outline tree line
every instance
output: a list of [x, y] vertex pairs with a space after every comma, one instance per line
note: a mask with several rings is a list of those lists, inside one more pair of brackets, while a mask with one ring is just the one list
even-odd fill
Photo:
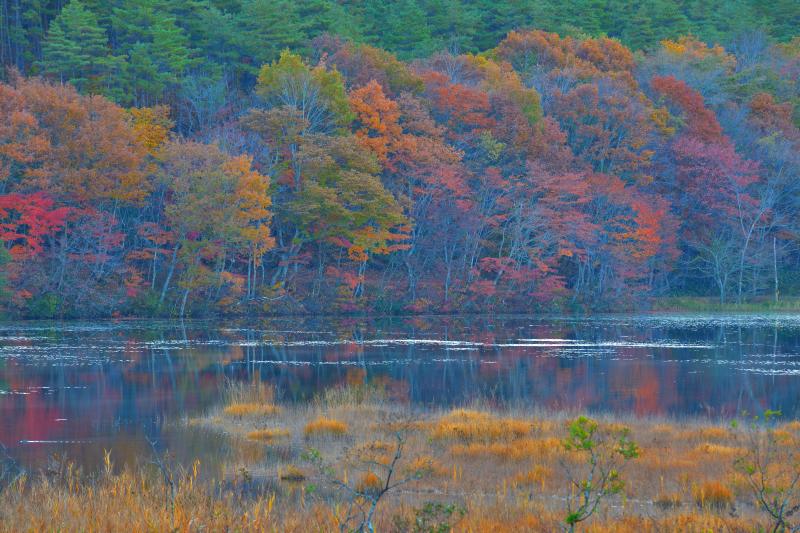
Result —
[[102, 94], [125, 106], [169, 105], [180, 111], [174, 118], [180, 131], [199, 127], [197, 113], [212, 111], [232, 90], [251, 92], [261, 65], [273, 62], [286, 47], [305, 56], [313, 55], [313, 40], [326, 32], [388, 51], [402, 60], [428, 57], [444, 49], [452, 53], [480, 53], [493, 47], [511, 30], [540, 29], [573, 37], [612, 37], [634, 50], [655, 50], [661, 41], [691, 34], [704, 42], [727, 44], [742, 34], [758, 30], [774, 42], [789, 42], [800, 24], [800, 7], [795, 0], [572, 0], [568, 3], [555, 0], [400, 0], [393, 2], [366, 0], [0, 0], [0, 62], [28, 75], [40, 74], [71, 83], [80, 90]]
[[[275, 2], [168, 2], [105, 3], [70, 0], [50, 22], [38, 49], [13, 62], [0, 88], [0, 282], [4, 310], [19, 316], [197, 315], [278, 312], [458, 312], [560, 309], [613, 309], [665, 295], [712, 295], [724, 302], [795, 295], [798, 290], [798, 184], [800, 39], [777, 41], [778, 29], [743, 28], [722, 47], [686, 34], [634, 51], [617, 38], [568, 31], [512, 30], [490, 47], [482, 42], [449, 46], [443, 40], [425, 54], [386, 42], [398, 55], [367, 43], [365, 35], [343, 36], [325, 32], [330, 26], [281, 29], [268, 16]], [[271, 34], [254, 29], [247, 40], [262, 56], [228, 43], [223, 22], [189, 16], [202, 10], [229, 20], [244, 12], [247, 24], [269, 26]], [[364, 18], [370, 2], [340, 12]], [[313, 5], [331, 15], [334, 6], [316, 1]], [[316, 13], [298, 18], [306, 24], [319, 19]], [[448, 14], [467, 4], [451, 3]]]

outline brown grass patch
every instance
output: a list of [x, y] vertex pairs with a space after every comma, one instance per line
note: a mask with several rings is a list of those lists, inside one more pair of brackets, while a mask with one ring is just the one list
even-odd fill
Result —
[[726, 428], [715, 426], [708, 426], [706, 427], [694, 428], [682, 431], [674, 437], [678, 439], [683, 438], [687, 439], [724, 441], [730, 438], [731, 434], [730, 430]]
[[263, 429], [252, 431], [247, 434], [247, 439], [263, 442], [270, 443], [282, 438], [289, 437], [291, 434], [287, 429], [272, 428], [270, 429]]
[[440, 462], [428, 455], [422, 455], [417, 457], [416, 457], [405, 466], [404, 470], [408, 475], [418, 474], [426, 476], [441, 477], [449, 475], [449, 470]]
[[272, 404], [257, 403], [251, 402], [245, 403], [233, 403], [224, 407], [223, 414], [237, 418], [252, 417], [262, 417], [275, 416], [280, 412], [280, 408]]
[[796, 420], [786, 423], [781, 426], [782, 429], [787, 431], [796, 433], [800, 432], [800, 420]]
[[540, 487], [543, 489], [546, 481], [552, 474], [551, 469], [541, 465], [537, 465], [525, 472], [517, 474], [512, 481], [515, 485], [530, 487]]
[[346, 434], [349, 429], [347, 424], [341, 421], [335, 419], [320, 417], [305, 426], [304, 433], [306, 437], [325, 434], [336, 436], [341, 436]]
[[490, 442], [522, 438], [530, 434], [534, 424], [529, 422], [510, 418], [497, 418], [486, 412], [462, 409], [458, 409], [451, 412], [434, 423], [431, 430], [431, 437], [438, 440], [459, 440], [469, 442]]
[[727, 459], [740, 456], [744, 453], [744, 449], [737, 447], [726, 446], [724, 445], [705, 442], [695, 447], [693, 451], [698, 454], [702, 455], [707, 454], [715, 457]]
[[666, 511], [680, 507], [682, 503], [682, 494], [675, 492], [670, 493], [661, 493], [655, 498], [653, 503], [659, 508]]
[[708, 508], [720, 510], [726, 508], [732, 504], [734, 500], [733, 492], [725, 485], [718, 481], [707, 481], [694, 488], [693, 495], [695, 502], [702, 508]]
[[516, 440], [506, 443], [499, 442], [489, 443], [474, 442], [466, 445], [455, 445], [450, 448], [450, 453], [457, 456], [477, 457], [482, 456], [492, 456], [503, 459], [516, 461], [525, 459], [550, 457], [555, 454], [564, 452], [561, 441], [555, 438], [535, 439], [526, 438]]
[[383, 487], [383, 482], [374, 472], [368, 471], [362, 475], [356, 485], [356, 490], [366, 494], [374, 494], [380, 492]]
[[295, 465], [289, 465], [286, 466], [279, 470], [279, 477], [282, 481], [295, 482], [300, 482], [306, 479], [306, 474], [302, 469]]

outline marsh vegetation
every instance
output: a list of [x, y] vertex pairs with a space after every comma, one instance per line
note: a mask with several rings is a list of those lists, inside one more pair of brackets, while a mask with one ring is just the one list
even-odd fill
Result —
[[213, 481], [198, 479], [202, 464], [179, 465], [166, 453], [135, 467], [115, 468], [111, 451], [101, 472], [87, 477], [65, 462], [35, 473], [6, 476], [0, 499], [0, 530], [125, 530], [346, 531], [638, 531], [788, 531], [797, 525], [793, 516], [798, 504], [800, 421], [781, 421], [777, 412], [716, 423], [694, 419], [641, 418], [620, 416], [586, 416], [492, 406], [487, 402], [451, 409], [413, 407], [391, 399], [378, 387], [355, 385], [333, 387], [304, 404], [279, 404], [268, 385], [230, 384], [223, 402], [204, 415], [184, 422], [224, 434], [236, 452]]

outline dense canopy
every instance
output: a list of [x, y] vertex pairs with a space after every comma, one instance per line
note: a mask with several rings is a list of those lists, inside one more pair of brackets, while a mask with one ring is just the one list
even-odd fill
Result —
[[7, 68], [0, 94], [0, 305], [9, 314], [34, 317], [285, 312], [456, 312], [605, 308], [647, 305], [653, 297], [690, 295], [715, 297], [724, 302], [797, 296], [800, 291], [800, 36], [800, 5], [795, 2], [576, 1], [559, 10], [556, 2], [368, 1], [165, 0], [45, 2], [2, 3], [0, 57]]

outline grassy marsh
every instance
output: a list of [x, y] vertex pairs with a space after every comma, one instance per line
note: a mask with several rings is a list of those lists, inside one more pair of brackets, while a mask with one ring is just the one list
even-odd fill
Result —
[[[184, 466], [153, 464], [117, 472], [109, 455], [107, 469], [91, 477], [69, 471], [18, 477], [8, 482], [0, 495], [0, 531], [78, 530], [87, 531], [137, 530], [324, 531], [357, 529], [368, 512], [376, 531], [556, 531], [565, 528], [566, 502], [582, 489], [570, 481], [569, 472], [586, 467], [585, 451], [564, 446], [575, 414], [498, 408], [480, 404], [447, 410], [413, 408], [386, 398], [379, 390], [359, 386], [328, 390], [306, 405], [279, 404], [266, 386], [232, 387], [224, 404], [187, 423], [224, 433], [239, 452], [213, 484], [197, 481], [198, 464]], [[598, 416], [595, 442], [627, 430], [638, 448], [637, 457], [615, 463], [622, 485], [607, 494], [592, 516], [575, 527], [579, 531], [761, 531], [773, 529], [775, 523], [760, 509], [742, 463], [763, 433], [710, 421]], [[800, 421], [773, 422], [770, 432], [785, 453], [776, 453], [763, 470], [777, 480], [799, 470], [794, 451], [800, 443]], [[253, 404], [243, 415], [231, 406]], [[606, 439], [612, 451], [617, 441]]]

